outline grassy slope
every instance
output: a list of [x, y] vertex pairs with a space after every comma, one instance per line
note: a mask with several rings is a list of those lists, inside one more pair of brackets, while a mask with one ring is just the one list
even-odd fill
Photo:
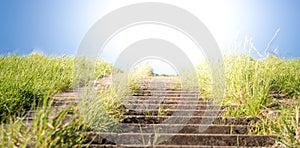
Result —
[[[69, 111], [75, 109], [68, 108], [59, 112], [55, 115], [48, 119], [50, 109], [51, 103], [47, 103], [51, 96], [59, 91], [63, 91], [72, 87], [73, 71], [75, 58], [67, 57], [47, 57], [33, 52], [31, 55], [21, 56], [12, 55], [6, 56], [0, 56], [0, 115], [5, 122], [0, 122], [0, 147], [78, 147], [81, 143], [85, 142], [84, 136], [81, 132], [88, 129], [88, 128], [82, 118], [74, 110], [74, 116], [67, 124], [63, 124], [63, 120]], [[34, 115], [34, 119], [31, 125], [29, 126], [24, 123], [22, 118], [15, 118], [15, 115], [22, 115], [26, 109], [28, 109], [34, 105], [34, 102], [40, 102], [42, 107]], [[96, 65], [95, 78], [110, 73], [113, 66], [102, 61], [97, 61]]]
[[[47, 57], [37, 53], [33, 53], [26, 56], [18, 56], [14, 55], [4, 56], [0, 56], [0, 117], [2, 116], [22, 113], [26, 109], [30, 109], [33, 103], [44, 99], [45, 98], [49, 98], [55, 93], [65, 90], [70, 89], [72, 85], [73, 73], [74, 58], [66, 57]], [[111, 65], [101, 61], [98, 61], [97, 64], [96, 76], [105, 75], [111, 71]]]
[[[264, 60], [257, 60], [252, 58], [247, 55], [235, 56], [225, 57], [226, 76], [226, 87], [224, 103], [226, 105], [238, 105], [239, 107], [229, 110], [225, 115], [232, 116], [257, 116], [263, 119], [255, 125], [257, 127], [254, 133], [265, 134], [276, 134], [281, 136], [281, 142], [289, 146], [300, 146], [300, 125], [298, 121], [299, 119], [299, 110], [297, 109], [300, 104], [300, 59], [293, 59], [285, 60], [269, 54]], [[204, 65], [198, 67], [199, 83], [205, 95], [209, 96], [212, 92], [210, 80], [209, 69]], [[281, 96], [281, 98], [275, 97], [277, 96]]]

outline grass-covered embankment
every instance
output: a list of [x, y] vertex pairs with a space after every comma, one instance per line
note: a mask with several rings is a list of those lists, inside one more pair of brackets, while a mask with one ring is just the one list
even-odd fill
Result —
[[[49, 117], [52, 97], [55, 93], [66, 90], [71, 89], [73, 85], [73, 77], [74, 63], [77, 60], [73, 57], [59, 57], [47, 56], [37, 53], [31, 53], [33, 54], [22, 56], [12, 55], [0, 56], [0, 115], [1, 119], [0, 126], [0, 147], [77, 147], [86, 142], [83, 132], [87, 130], [88, 127], [76, 110], [76, 108], [67, 108]], [[91, 75], [95, 78], [111, 73], [112, 65], [102, 61], [97, 61], [95, 73]], [[34, 108], [36, 109], [33, 120], [29, 126], [23, 119], [22, 115], [26, 114], [25, 111]], [[69, 111], [72, 111], [74, 116], [65, 124], [63, 121]]]
[[[252, 133], [265, 134], [275, 134], [280, 136], [280, 141], [288, 146], [296, 147], [300, 146], [300, 132], [299, 111], [298, 107], [300, 106], [300, 59], [283, 59], [270, 54], [264, 59], [259, 59], [252, 58], [248, 55], [243, 55], [227, 56], [224, 61], [226, 72], [225, 76], [226, 78], [226, 86], [224, 102], [225, 105], [237, 105], [238, 107], [229, 109], [226, 113], [227, 116], [256, 116], [262, 118], [256, 125], [256, 130]], [[212, 93], [211, 77], [210, 72], [207, 66], [203, 65], [198, 68], [199, 83], [203, 93], [208, 96]]]
[[[24, 56], [11, 55], [5, 56], [0, 56], [0, 117], [8, 115], [22, 114], [25, 109], [30, 109], [34, 103], [37, 103], [42, 100], [46, 98], [51, 98], [52, 95], [58, 92], [66, 90], [72, 87], [73, 76], [74, 58], [70, 57], [46, 57], [41, 54], [34, 53]], [[109, 64], [101, 61], [97, 61], [97, 69], [94, 76], [105, 75], [109, 73], [112, 66]]]
[[0, 56], [0, 116], [2, 117], [6, 115], [18, 114], [23, 113], [25, 109], [29, 109], [35, 103], [45, 98], [48, 98], [55, 93], [61, 91], [71, 88], [72, 78], [72, 71], [73, 59], [69, 58], [65, 58], [47, 57], [40, 54], [30, 54], [32, 55], [22, 56], [11, 55], [5, 56]]

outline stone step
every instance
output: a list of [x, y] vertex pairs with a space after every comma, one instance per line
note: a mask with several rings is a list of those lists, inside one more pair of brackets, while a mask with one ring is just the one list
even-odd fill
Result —
[[[86, 144], [81, 146], [81, 147], [86, 148], [237, 148], [237, 146], [217, 146], [193, 145], [141, 145], [131, 144], [133, 145], [127, 144], [128, 145], [122, 144], [118, 145], [110, 144]], [[261, 147], [261, 146], [258, 148], [268, 148], [266, 147]]]
[[210, 101], [198, 100], [199, 101], [187, 100], [160, 100], [156, 99], [150, 100], [142, 100], [137, 99], [133, 100], [129, 100], [128, 103], [131, 104], [179, 104], [183, 103], [188, 104], [201, 104], [205, 105], [207, 104], [211, 104], [214, 102]]
[[123, 121], [123, 123], [129, 123], [148, 124], [170, 123], [183, 124], [207, 124], [214, 123], [212, 124], [235, 125], [248, 125], [252, 122], [255, 122], [260, 119], [253, 117], [223, 117], [217, 116], [219, 117], [207, 116], [175, 116], [177, 115], [169, 116], [150, 116], [132, 115], [128, 115]]
[[[31, 124], [34, 120], [35, 117], [31, 115], [27, 115], [29, 116], [24, 117], [24, 122], [27, 124]], [[71, 119], [73, 118], [73, 115], [72, 114], [68, 114], [64, 117], [63, 122], [66, 123]], [[53, 116], [52, 117], [50, 113], [49, 118], [52, 118]]]
[[53, 98], [69, 98], [74, 97], [76, 92], [78, 91], [74, 90], [69, 90], [71, 91], [62, 92], [64, 93], [59, 93], [53, 96]]
[[163, 94], [161, 95], [166, 94], [198, 94], [199, 96], [200, 92], [201, 91], [193, 90], [157, 90], [153, 89], [153, 90], [146, 89], [142, 89], [141, 92], [141, 94]]
[[169, 116], [178, 114], [185, 115], [192, 113], [193, 116], [203, 116], [205, 113], [208, 117], [208, 115], [220, 115], [225, 111], [221, 110], [183, 110], [169, 109], [165, 110], [153, 109], [148, 109], [144, 110], [142, 109], [139, 109], [135, 110], [129, 110], [124, 113], [126, 115], [140, 115], [151, 116], [164, 115]]
[[[259, 135], [237, 134], [196, 134], [174, 133], [117, 133], [90, 133], [88, 138], [94, 138], [94, 139], [93, 143], [110, 144], [118, 143], [119, 144], [127, 144], [150, 145], [188, 145], [195, 146], [199, 145], [206, 146], [236, 146], [257, 147], [264, 146], [266, 147], [273, 146], [278, 136], [272, 135]], [[100, 135], [103, 137], [105, 138], [101, 138]], [[100, 136], [97, 138], [94, 137]], [[113, 141], [109, 140], [113, 139]]]
[[62, 106], [76, 106], [78, 103], [78, 101], [74, 100], [67, 100], [65, 101], [54, 101], [52, 104], [53, 107]]
[[[196, 116], [200, 116], [204, 114], [205, 112], [208, 114], [212, 114], [214, 115], [219, 113], [220, 114], [224, 112], [225, 111], [221, 109], [217, 110], [192, 110], [186, 109], [182, 110], [176, 109], [167, 109], [163, 110], [159, 109], [136, 109], [134, 110], [126, 110], [124, 111], [124, 115], [154, 115], [152, 116], [159, 114], [163, 113], [163, 114], [171, 116], [172, 114], [185, 113], [189, 113], [193, 112], [193, 115]], [[70, 107], [74, 107], [71, 105], [62, 104], [64, 105], [52, 106], [51, 108], [51, 112], [55, 111], [59, 111], [65, 108]], [[31, 115], [35, 112], [34, 110], [30, 110], [26, 112], [27, 117], [28, 116]], [[73, 114], [73, 112], [68, 113], [71, 114]]]
[[181, 95], [175, 96], [162, 96], [164, 95], [158, 96], [160, 95], [156, 96], [152, 95], [153, 96], [149, 95], [147, 96], [141, 95], [137, 96], [130, 96], [124, 97], [128, 100], [177, 100], [194, 101], [202, 101], [213, 100], [211, 99], [207, 99], [201, 98], [201, 96], [196, 97], [194, 96], [179, 96]]
[[237, 106], [229, 106], [211, 105], [202, 105], [192, 104], [194, 105], [188, 104], [177, 104], [179, 105], [173, 104], [159, 104], [161, 105], [155, 104], [128, 104], [124, 106], [126, 107], [126, 108], [131, 110], [142, 109], [159, 109], [157, 108], [166, 109], [176, 109], [185, 110], [183, 109], [189, 110], [193, 110], [191, 109], [198, 110], [218, 110], [228, 108], [234, 108]]
[[206, 125], [200, 124], [139, 124], [133, 123], [131, 124], [125, 124], [127, 128], [121, 128], [123, 129], [128, 129], [126, 130], [122, 130], [122, 133], [128, 132], [141, 133], [174, 133], [174, 132], [178, 133], [182, 133], [203, 134], [248, 134], [249, 125], [216, 125], [210, 124]]
[[[202, 107], [207, 106], [216, 106], [212, 104], [214, 103], [213, 102], [203, 101], [183, 101], [165, 100], [161, 100], [163, 101], [157, 100], [131, 100], [127, 102], [129, 103], [124, 102], [124, 104], [128, 104], [125, 106], [135, 106], [135, 108], [137, 108], [141, 106], [147, 106], [151, 108], [160, 106], [167, 107], [167, 108], [170, 107], [175, 106], [181, 104], [179, 105], [185, 106], [189, 106], [197, 104]], [[72, 100], [68, 100], [64, 101], [56, 101], [52, 103], [52, 106], [56, 107], [57, 106], [76, 106], [79, 102], [80, 101]], [[228, 107], [236, 107], [234, 106], [227, 106]], [[220, 107], [222, 108], [226, 108], [226, 106], [223, 106], [225, 107]]]
[[[204, 104], [213, 103], [213, 101], [205, 100], [184, 100], [180, 100], [180, 98], [166, 98], [165, 100], [163, 99], [158, 98], [156, 99], [151, 99], [147, 100], [143, 99], [130, 99], [127, 101], [126, 102], [133, 104], [133, 103], [140, 104], [158, 104], [162, 103], [167, 104], [177, 104], [181, 103], [192, 104], [198, 103], [199, 104]], [[81, 101], [79, 100], [71, 99], [69, 100], [65, 99], [67, 100], [54, 100], [53, 103], [54, 105], [59, 104], [66, 104], [77, 103]], [[124, 100], [125, 102], [125, 99]]]
[[149, 93], [137, 93], [139, 94], [134, 94], [131, 96], [158, 96], [173, 97], [195, 97], [193, 98], [198, 97], [200, 97], [200, 94], [183, 94], [177, 93], [171, 94], [167, 93], [169, 94], [161, 94], [155, 93], [157, 94], [151, 93], [153, 94]]

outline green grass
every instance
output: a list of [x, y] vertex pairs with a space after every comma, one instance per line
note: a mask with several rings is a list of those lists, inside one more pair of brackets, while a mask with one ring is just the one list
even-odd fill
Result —
[[142, 93], [142, 90], [140, 85], [142, 80], [148, 77], [153, 75], [153, 72], [150, 66], [146, 63], [142, 63], [133, 68], [129, 73], [128, 78], [128, 86], [131, 91], [131, 93], [135, 94], [138, 93]]
[[21, 114], [25, 109], [30, 109], [33, 102], [37, 102], [41, 99], [48, 98], [53, 94], [57, 92], [65, 90], [71, 87], [72, 77], [72, 66], [73, 60], [69, 58], [64, 58], [46, 57], [40, 54], [33, 53], [26, 56], [18, 56], [14, 55], [6, 56], [0, 56], [0, 117], [3, 117], [7, 115]]
[[[90, 129], [84, 120], [75, 108], [67, 108], [53, 115], [49, 116], [52, 99], [53, 95], [59, 92], [70, 89], [74, 86], [73, 82], [74, 66], [74, 62], [80, 60], [80, 58], [68, 57], [59, 57], [45, 56], [39, 53], [31, 53], [33, 54], [22, 56], [12, 55], [0, 56], [0, 116], [1, 120], [0, 125], [0, 147], [77, 147], [86, 142], [83, 132]], [[96, 70], [90, 74], [90, 79], [95, 79], [98, 77], [102, 77], [110, 73], [112, 69], [112, 65], [102, 61], [98, 60], [96, 62]], [[32, 124], [27, 125], [23, 118], [27, 111], [32, 110], [35, 111]], [[68, 112], [73, 112], [74, 116], [64, 124], [63, 122]]]
[[[32, 104], [38, 104], [39, 101], [45, 98], [51, 98], [52, 95], [58, 92], [66, 90], [72, 87], [73, 76], [74, 58], [70, 57], [46, 57], [41, 54], [37, 53], [33, 53], [25, 56], [10, 55], [6, 56], [0, 56], [0, 118], [4, 118], [11, 115], [21, 114], [32, 107]], [[102, 61], [97, 61], [97, 69], [95, 73], [96, 76], [107, 75], [110, 71], [112, 66]]]
[[124, 118], [123, 113], [124, 115], [125, 109], [122, 103], [125, 103], [125, 99], [117, 96], [114, 89], [110, 86], [106, 86], [98, 90], [94, 96], [84, 96], [80, 103], [78, 105], [80, 109], [80, 113], [82, 114], [84, 119], [90, 128], [91, 127], [93, 130], [98, 131], [107, 132], [111, 132], [120, 130], [118, 127], [118, 123], [120, 123]]
[[64, 120], [67, 114], [70, 110], [70, 108], [67, 108], [57, 113], [49, 118], [50, 110], [51, 103], [47, 103], [46, 100], [43, 107], [38, 109], [34, 115], [34, 119], [30, 125], [24, 123], [23, 118], [12, 118], [5, 124], [1, 124], [0, 129], [0, 147], [6, 148], [7, 147], [33, 147], [37, 148], [44, 147], [78, 147], [82, 144], [86, 142], [83, 132], [88, 131], [88, 127], [80, 116], [75, 112], [74, 116], [65, 123], [64, 124]]
[[[246, 54], [242, 55], [238, 55], [226, 56], [224, 60], [226, 71], [225, 78], [226, 76], [226, 85], [225, 96], [223, 102], [224, 105], [236, 105], [239, 107], [228, 109], [225, 115], [228, 116], [256, 116], [262, 119], [253, 126], [257, 127], [252, 132], [256, 134], [275, 134], [281, 137], [279, 142], [289, 146], [298, 147], [300, 143], [299, 132], [299, 116], [295, 114], [300, 114], [297, 108], [300, 104], [300, 59], [283, 59], [270, 54], [265, 58], [260, 60], [255, 59]], [[207, 65], [202, 65], [198, 67], [198, 75], [200, 88], [202, 93], [205, 97], [209, 97], [213, 93], [211, 79], [210, 71]], [[275, 97], [277, 96], [282, 96], [282, 98]]]
[[[113, 69], [115, 73], [113, 75], [114, 80], [112, 85], [98, 87], [95, 94], [90, 94], [88, 93], [84, 94], [83, 99], [78, 106], [82, 106], [80, 110], [84, 117], [85, 121], [87, 121], [88, 125], [95, 130], [108, 132], [112, 132], [119, 131], [118, 125], [125, 117], [123, 116], [126, 110], [124, 104], [126, 104], [128, 100], [125, 96], [137, 93], [141, 93], [142, 91], [140, 84], [140, 82], [148, 76], [152, 74], [152, 70], [148, 64], [140, 64], [133, 68], [128, 74], [127, 81], [123, 74], [126, 72], [117, 69]], [[79, 78], [79, 83], [83, 79], [87, 78]], [[87, 63], [84, 59], [82, 63]], [[89, 92], [89, 87], [86, 92]]]

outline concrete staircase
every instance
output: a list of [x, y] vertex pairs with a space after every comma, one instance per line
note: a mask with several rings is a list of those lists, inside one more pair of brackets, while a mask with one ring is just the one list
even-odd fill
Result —
[[[253, 117], [224, 117], [220, 115], [227, 109], [234, 106], [224, 106], [215, 104], [214, 99], [207, 99], [201, 98], [197, 90], [191, 89], [175, 89], [173, 79], [171, 78], [154, 77], [146, 80], [141, 83], [142, 88], [142, 92], [128, 97], [128, 101], [125, 105], [125, 118], [122, 123], [121, 127], [124, 126], [123, 130], [117, 133], [109, 132], [100, 132], [92, 131], [87, 134], [89, 140], [92, 141], [89, 145], [83, 145], [83, 147], [269, 147], [274, 146], [277, 136], [273, 135], [254, 135], [247, 133], [250, 127], [250, 123], [255, 122], [260, 119]], [[54, 98], [55, 102], [54, 104], [55, 110], [70, 105], [75, 105], [74, 91], [70, 91], [58, 94]]]

